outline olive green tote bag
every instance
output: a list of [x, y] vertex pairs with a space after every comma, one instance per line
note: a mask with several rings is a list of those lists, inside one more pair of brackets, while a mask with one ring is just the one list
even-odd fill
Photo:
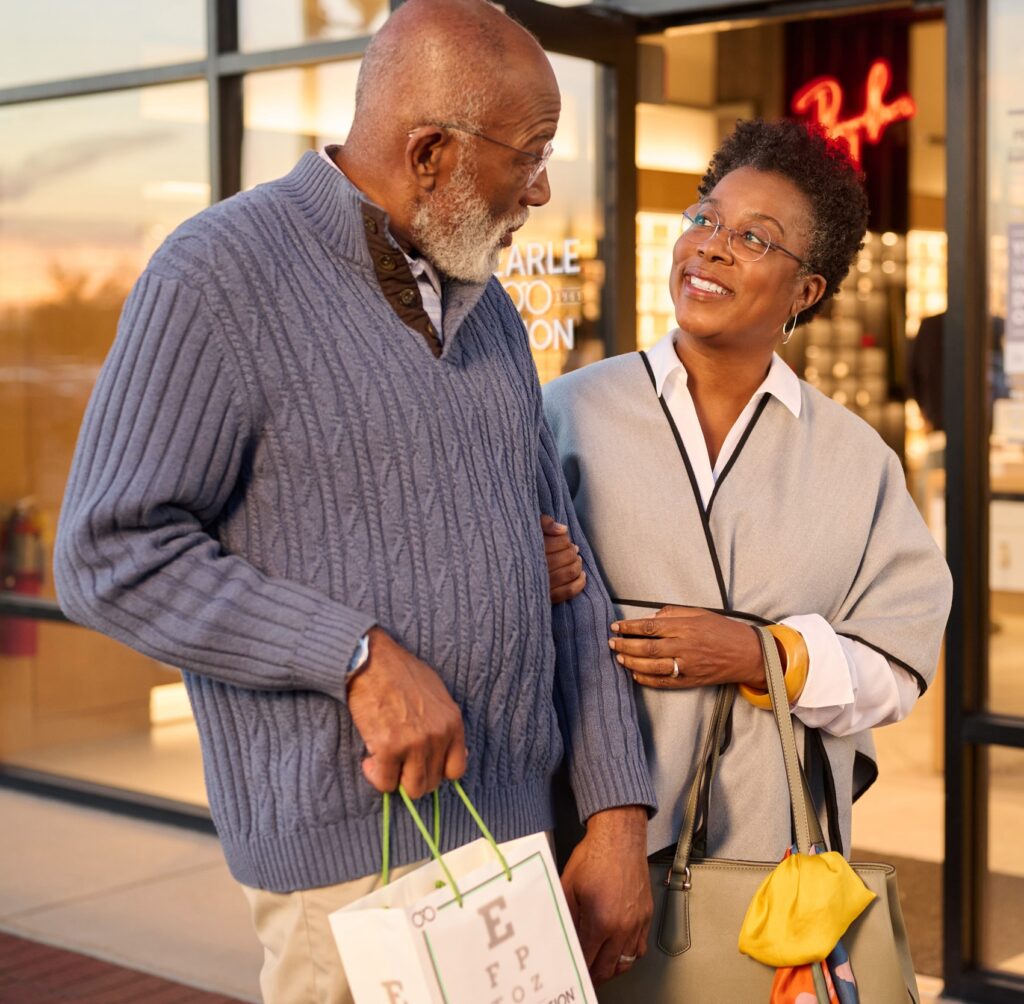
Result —
[[[598, 989], [600, 1004], [768, 1004], [775, 970], [740, 953], [736, 942], [748, 907], [758, 887], [778, 863], [707, 858], [701, 852], [698, 818], [706, 821], [718, 752], [735, 695], [735, 687], [721, 687], [689, 796], [676, 851], [650, 858], [654, 912], [646, 955], [629, 970]], [[919, 1004], [919, 996], [897, 890], [895, 868], [881, 863], [852, 863], [852, 867], [876, 898], [852, 924], [842, 938], [849, 955], [862, 1004]], [[806, 854], [812, 844], [824, 842], [802, 775], [780, 662], [772, 635], [758, 628], [785, 763], [798, 850]], [[828, 1001], [818, 965], [818, 1001]]]

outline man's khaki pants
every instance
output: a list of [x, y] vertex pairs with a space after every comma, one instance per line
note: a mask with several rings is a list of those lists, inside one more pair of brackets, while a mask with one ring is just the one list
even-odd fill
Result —
[[[354, 1004], [327, 918], [330, 913], [372, 892], [380, 886], [380, 875], [376, 874], [353, 881], [325, 887], [282, 894], [241, 886], [250, 904], [257, 934], [264, 947], [264, 963], [259, 977], [264, 1004]], [[391, 880], [397, 879], [423, 864], [420, 862], [391, 869]]]

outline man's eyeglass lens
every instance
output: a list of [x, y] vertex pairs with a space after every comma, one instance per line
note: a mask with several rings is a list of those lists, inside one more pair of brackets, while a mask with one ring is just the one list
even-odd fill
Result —
[[725, 231], [729, 249], [739, 258], [749, 261], [756, 261], [764, 257], [773, 245], [771, 235], [767, 229], [757, 224], [752, 224], [740, 229], [729, 228], [722, 224], [716, 211], [710, 206], [697, 204], [684, 211], [682, 218], [682, 232], [692, 243], [703, 244], [712, 239], [720, 228]]
[[541, 174], [546, 168], [550, 160], [553, 153], [553, 146], [551, 141], [548, 141], [541, 153], [538, 161], [533, 165], [527, 179], [526, 184], [527, 188], [532, 187]]
[[483, 140], [531, 159], [533, 161], [523, 187], [531, 188], [548, 164], [553, 153], [553, 141], [548, 141], [539, 155], [494, 138], [483, 133], [466, 127], [445, 123], [445, 128], [456, 130]]

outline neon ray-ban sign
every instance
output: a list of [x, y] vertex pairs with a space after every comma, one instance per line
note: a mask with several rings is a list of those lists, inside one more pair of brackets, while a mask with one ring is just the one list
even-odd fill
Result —
[[913, 117], [917, 111], [916, 103], [908, 93], [890, 102], [885, 101], [892, 79], [891, 63], [884, 59], [878, 59], [872, 65], [866, 78], [864, 111], [856, 117], [841, 119], [844, 92], [838, 80], [827, 76], [818, 77], [801, 87], [794, 96], [791, 107], [796, 115], [809, 115], [812, 120], [821, 124], [831, 136], [848, 139], [852, 158], [859, 164], [861, 160], [862, 139], [877, 145], [889, 124]]

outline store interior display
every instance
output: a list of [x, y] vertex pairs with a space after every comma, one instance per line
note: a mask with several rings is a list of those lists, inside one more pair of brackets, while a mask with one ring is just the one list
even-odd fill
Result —
[[778, 349], [783, 358], [802, 378], [838, 403], [848, 407], [876, 429], [888, 445], [902, 457], [904, 453], [906, 344], [905, 315], [907, 259], [907, 238], [894, 232], [868, 233], [855, 263], [839, 292], [810, 323], [798, 327], [789, 342]]

